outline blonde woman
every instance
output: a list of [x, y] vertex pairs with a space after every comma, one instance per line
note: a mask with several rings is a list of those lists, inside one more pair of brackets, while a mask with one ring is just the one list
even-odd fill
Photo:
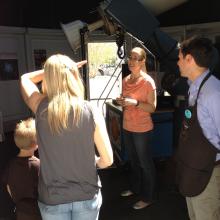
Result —
[[[35, 113], [36, 121], [37, 139], [39, 148], [39, 156], [41, 160], [41, 165], [38, 189], [39, 193], [39, 206], [43, 220], [73, 220], [71, 219], [89, 220], [98, 219], [99, 212], [102, 201], [101, 191], [100, 193], [101, 184], [97, 173], [96, 166], [103, 168], [110, 166], [113, 162], [113, 155], [103, 115], [92, 108], [89, 102], [84, 100], [84, 89], [78, 69], [87, 62], [83, 61], [77, 63], [65, 55], [58, 54], [50, 56], [46, 61], [43, 70], [36, 71], [24, 74], [21, 78], [21, 89], [24, 100], [32, 111]], [[36, 84], [42, 81], [42, 94], [39, 90]], [[95, 156], [95, 146], [100, 156]]]

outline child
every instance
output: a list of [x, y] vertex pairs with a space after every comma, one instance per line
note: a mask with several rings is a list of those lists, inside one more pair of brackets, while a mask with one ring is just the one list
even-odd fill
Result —
[[34, 156], [34, 153], [37, 149], [36, 136], [35, 121], [32, 117], [18, 123], [15, 130], [14, 135], [15, 144], [20, 150], [19, 154], [8, 163], [4, 177], [4, 181], [6, 184], [7, 189], [13, 200], [15, 204], [16, 208], [16, 220], [41, 220], [41, 217], [37, 201], [38, 193], [37, 193], [39, 169], [40, 163], [39, 159]]

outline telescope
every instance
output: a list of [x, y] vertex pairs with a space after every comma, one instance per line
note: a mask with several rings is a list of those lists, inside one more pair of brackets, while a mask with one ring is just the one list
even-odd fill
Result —
[[[163, 12], [187, 1], [188, 0], [177, 0], [173, 1], [167, 0], [107, 0], [100, 3], [97, 10], [100, 15], [101, 19], [95, 23], [87, 25], [87, 24], [80, 21], [75, 21], [65, 25], [61, 24], [63, 30], [67, 37], [72, 49], [75, 50], [80, 47], [80, 30], [84, 29], [87, 33], [98, 29], [102, 27], [107, 35], [116, 35], [116, 42], [119, 48], [123, 45], [123, 35], [126, 33], [130, 35], [138, 41], [160, 64], [160, 71], [157, 73], [163, 72], [161, 83], [162, 88], [172, 96], [185, 95], [188, 89], [187, 79], [180, 76], [179, 69], [177, 65], [178, 57], [178, 42], [166, 33], [160, 30], [159, 22], [154, 15], [157, 15]], [[217, 49], [213, 47], [214, 58], [212, 63], [210, 65], [210, 69], [214, 70], [219, 60], [219, 55]], [[120, 53], [118, 53], [119, 57], [123, 58]]]

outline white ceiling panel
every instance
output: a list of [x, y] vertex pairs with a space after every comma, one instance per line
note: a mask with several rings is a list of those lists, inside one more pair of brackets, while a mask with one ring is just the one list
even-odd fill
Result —
[[179, 6], [177, 5], [184, 4], [182, 3], [189, 1], [187, 0], [137, 0], [141, 3], [155, 15], [158, 15], [173, 8]]

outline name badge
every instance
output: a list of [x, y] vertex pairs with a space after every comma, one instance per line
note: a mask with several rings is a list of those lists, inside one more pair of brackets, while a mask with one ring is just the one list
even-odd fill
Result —
[[192, 117], [192, 112], [188, 109], [186, 109], [185, 112], [185, 116], [188, 120], [189, 119]]

